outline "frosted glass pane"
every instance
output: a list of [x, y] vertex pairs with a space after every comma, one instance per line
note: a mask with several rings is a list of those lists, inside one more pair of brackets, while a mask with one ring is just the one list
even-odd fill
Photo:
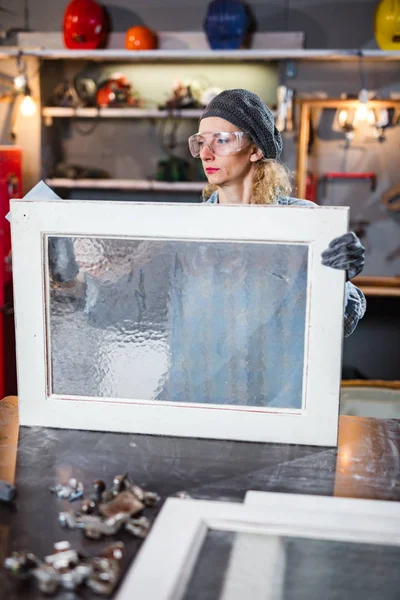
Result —
[[48, 241], [49, 257], [49, 336], [51, 347], [52, 385], [54, 394], [264, 407], [302, 408], [307, 289], [308, 245], [301, 244], [229, 242], [50, 237]]
[[397, 600], [398, 594], [400, 548], [396, 546], [368, 544], [341, 541], [266, 535], [215, 530], [209, 530], [204, 541], [181, 600], [242, 600], [247, 597], [253, 600], [366, 600], [382, 600]]

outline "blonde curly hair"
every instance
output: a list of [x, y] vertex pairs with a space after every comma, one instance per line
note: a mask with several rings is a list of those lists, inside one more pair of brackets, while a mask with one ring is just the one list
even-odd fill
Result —
[[[250, 202], [252, 204], [276, 204], [281, 196], [290, 195], [292, 188], [290, 181], [290, 172], [284, 165], [273, 159], [262, 159], [255, 164], [252, 195]], [[203, 201], [207, 201], [218, 188], [216, 185], [210, 184], [203, 190], [202, 195]]]

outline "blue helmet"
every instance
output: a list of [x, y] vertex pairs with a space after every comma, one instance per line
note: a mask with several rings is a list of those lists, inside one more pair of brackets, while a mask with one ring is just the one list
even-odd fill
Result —
[[204, 28], [211, 48], [216, 50], [221, 49], [239, 49], [242, 45], [249, 28], [250, 20], [245, 5], [239, 0], [214, 0], [209, 4], [204, 23]]

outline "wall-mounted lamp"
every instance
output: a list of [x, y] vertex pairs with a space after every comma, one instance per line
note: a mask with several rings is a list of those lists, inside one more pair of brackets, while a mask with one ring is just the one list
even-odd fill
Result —
[[[380, 142], [384, 141], [384, 130], [389, 122], [389, 112], [385, 109], [373, 109], [368, 105], [369, 99], [369, 93], [366, 86], [362, 51], [359, 51], [360, 63], [361, 82], [362, 86], [358, 96], [358, 104], [354, 108], [340, 107], [336, 112], [333, 124], [333, 130], [345, 132], [346, 142], [348, 145], [353, 139], [356, 128], [362, 125], [366, 125], [372, 128], [373, 134], [373, 138]], [[342, 95], [341, 99], [347, 99], [347, 95]]]
[[386, 109], [376, 109], [372, 112], [374, 112], [374, 123], [371, 124], [373, 129], [373, 138], [380, 142], [385, 141], [385, 129], [389, 124], [390, 120], [389, 111]]
[[344, 133], [346, 140], [346, 144], [350, 144], [354, 137], [357, 123], [356, 113], [357, 111], [355, 108], [339, 107], [336, 111], [332, 127], [334, 131], [336, 131]]

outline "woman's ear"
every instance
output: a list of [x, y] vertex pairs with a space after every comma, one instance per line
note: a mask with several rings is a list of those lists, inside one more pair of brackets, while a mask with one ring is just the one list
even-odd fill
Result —
[[263, 153], [260, 149], [255, 146], [253, 146], [250, 157], [250, 161], [252, 162], [256, 162], [262, 159], [263, 157]]

